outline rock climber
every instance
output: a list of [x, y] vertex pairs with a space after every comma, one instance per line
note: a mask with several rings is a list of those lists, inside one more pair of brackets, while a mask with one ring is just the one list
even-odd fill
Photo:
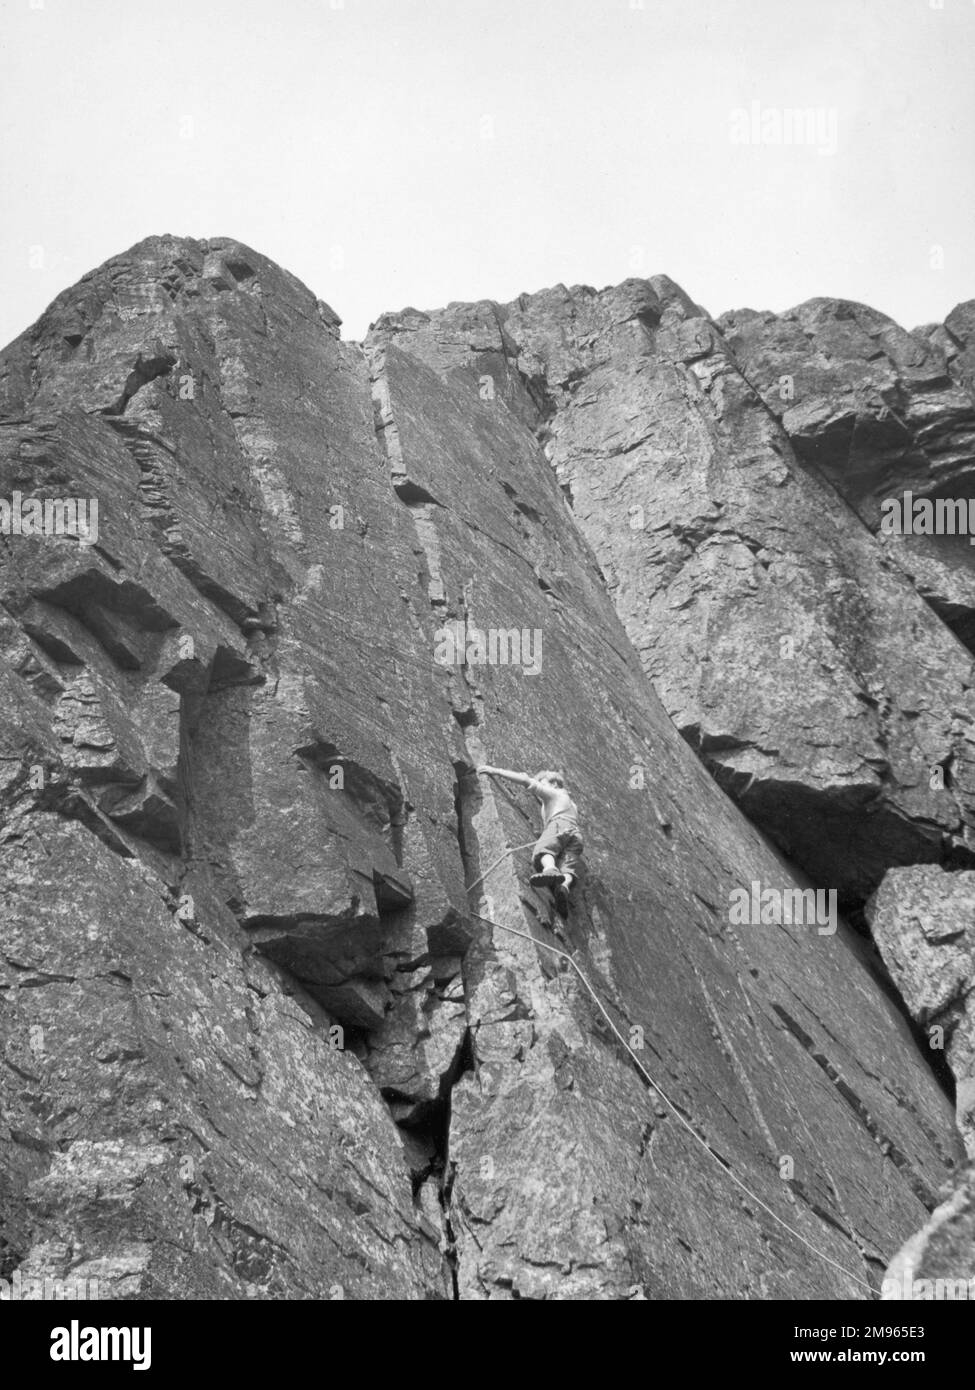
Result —
[[550, 888], [559, 913], [564, 919], [568, 913], [570, 892], [576, 876], [578, 862], [583, 850], [583, 842], [579, 828], [578, 810], [570, 796], [560, 773], [547, 770], [536, 773], [534, 777], [487, 765], [477, 767], [478, 774], [493, 775], [526, 786], [542, 804], [543, 829], [532, 850], [532, 866], [534, 870], [529, 880], [532, 886]]

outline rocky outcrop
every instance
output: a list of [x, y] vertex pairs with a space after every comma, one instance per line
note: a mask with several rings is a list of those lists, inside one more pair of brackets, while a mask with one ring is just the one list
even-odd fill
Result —
[[[670, 280], [659, 277], [603, 291], [558, 287], [502, 307], [482, 304], [379, 321], [408, 350], [449, 372], [465, 363], [535, 429], [596, 557], [624, 626], [673, 721], [740, 805], [816, 882], [836, 889], [847, 906], [858, 909], [889, 866], [917, 862], [972, 863], [975, 792], [972, 746], [971, 658], [888, 558], [821, 468], [814, 473], [755, 387], [756, 364], [729, 327], [725, 333]], [[928, 442], [944, 472], [960, 477], [975, 434], [975, 412], [969, 395], [951, 383], [942, 364], [922, 371], [917, 414], [928, 421]], [[827, 401], [847, 375], [845, 359], [830, 379], [813, 383]], [[797, 366], [775, 340], [768, 377]], [[893, 334], [902, 356], [925, 357], [912, 337]], [[856, 340], [846, 354], [878, 352]]]
[[892, 1261], [881, 1284], [881, 1298], [885, 1301], [970, 1301], [975, 1295], [975, 1170], [969, 1169], [950, 1197], [940, 1204], [924, 1227], [905, 1244]]
[[883, 502], [913, 499], [961, 503], [967, 524], [969, 499], [975, 485], [975, 374], [972, 369], [972, 302], [958, 306], [944, 325], [909, 334], [881, 313], [847, 301], [819, 299], [778, 316], [748, 312], [725, 315], [719, 322], [746, 376], [781, 423], [803, 465], [829, 481], [883, 543], [887, 553], [970, 650], [975, 644], [975, 568], [967, 526], [964, 534], [899, 533], [881, 529]]
[[[893, 1250], [925, 1221], [961, 1156], [950, 1107], [865, 942], [840, 921], [735, 918], [735, 892], [839, 886], [853, 903], [889, 864], [968, 854], [966, 653], [833, 492], [807, 473], [708, 319], [668, 280], [381, 318], [364, 347], [341, 342], [336, 314], [290, 276], [236, 241], [145, 241], [69, 289], [0, 359], [0, 496], [98, 500], [98, 536], [14, 535], [3, 539], [3, 892], [0, 1017], [4, 1040], [0, 1275], [93, 1277], [112, 1298], [864, 1298], [876, 1287]], [[477, 764], [563, 767], [585, 816], [587, 871], [564, 927], [526, 880], [536, 812], [525, 794], [475, 775]], [[926, 647], [913, 672], [896, 673], [883, 618], [905, 612]], [[777, 840], [777, 849], [721, 791], [689, 744]], [[790, 632], [797, 656], [784, 679], [768, 646]], [[928, 768], [951, 764], [951, 785], [935, 796]]]
[[[98, 544], [19, 535], [5, 544], [6, 688], [16, 719], [6, 722], [4, 990], [9, 1173], [4, 1263], [31, 1262], [39, 1246], [137, 1296], [327, 1296], [332, 1289], [370, 1298], [444, 1296], [439, 1236], [419, 1224], [403, 1144], [378, 1088], [365, 1082], [354, 1039], [384, 1019], [396, 964], [427, 959], [430, 940], [445, 957], [465, 898], [454, 840], [454, 769], [436, 754], [447, 715], [408, 622], [412, 530], [388, 502], [388, 481], [377, 457], [362, 356], [337, 342], [335, 316], [285, 273], [229, 242], [206, 245], [163, 238], [109, 264], [66, 294], [5, 359], [4, 489], [101, 499]], [[416, 755], [397, 768], [384, 729], [395, 721]]]
[[958, 1126], [970, 1155], [975, 1156], [975, 874], [967, 872], [948, 874], [934, 865], [891, 870], [866, 908], [873, 934], [896, 987], [916, 1021], [922, 1025], [932, 1051], [943, 1052], [955, 1081]]

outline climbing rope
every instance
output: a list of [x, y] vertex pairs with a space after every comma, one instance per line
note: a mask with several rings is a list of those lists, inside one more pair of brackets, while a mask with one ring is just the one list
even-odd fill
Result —
[[[784, 1220], [745, 1184], [696, 1131], [645, 1067], [618, 1028], [592, 986], [572, 955], [524, 931], [494, 920], [474, 911], [472, 916], [495, 927], [521, 937], [567, 961], [578, 977], [611, 1029], [642, 1075], [691, 1136], [750, 1200], [758, 1205], [781, 1227], [818, 1257], [874, 1295], [876, 1291], [868, 1282], [850, 1271], [819, 1249]], [[510, 855], [530, 847], [534, 840], [505, 851], [481, 876], [468, 886], [468, 891], [473, 891]]]

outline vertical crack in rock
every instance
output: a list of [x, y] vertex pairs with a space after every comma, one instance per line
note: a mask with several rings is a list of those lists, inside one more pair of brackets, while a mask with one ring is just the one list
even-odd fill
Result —
[[[535, 951], [502, 936], [481, 919], [519, 922], [519, 930], [531, 935], [531, 920], [521, 905], [519, 876], [506, 850], [510, 841], [496, 806], [496, 792], [490, 787], [481, 792], [474, 769], [488, 758], [483, 740], [484, 694], [464, 653], [445, 673], [453, 712], [465, 758], [455, 759], [457, 838], [466, 883], [476, 884], [478, 920], [474, 944], [464, 959], [464, 1006], [468, 1017], [464, 1043], [471, 1064], [444, 1078], [446, 1129], [444, 1140], [444, 1168], [440, 1191], [446, 1242], [446, 1260], [456, 1298], [471, 1293], [472, 1284], [480, 1287], [480, 1276], [469, 1252], [478, 1245], [464, 1201], [465, 1176], [451, 1157], [451, 1139], [462, 1148], [467, 1138], [462, 1120], [456, 1117], [453, 1103], [459, 1081], [470, 1074], [480, 1089], [479, 1037], [496, 1017], [501, 1024], [528, 1026], [515, 1051], [500, 1065], [518, 1070], [537, 1039], [533, 978], [541, 986], [545, 976]], [[477, 625], [471, 602], [472, 583], [464, 584], [457, 599], [449, 593], [442, 575], [442, 550], [429, 493], [409, 478], [385, 374], [385, 351], [373, 348], [370, 354], [378, 438], [387, 447], [393, 488], [410, 511], [428, 577], [429, 602], [434, 616], [458, 622], [465, 633]], [[536, 510], [524, 503], [515, 510], [538, 517]], [[512, 1277], [506, 1285], [516, 1297], [517, 1279]], [[496, 859], [489, 881], [482, 878]], [[574, 1019], [568, 1026], [577, 1031]]]
[[[411, 482], [407, 473], [385, 373], [385, 353], [381, 348], [368, 351], [376, 433], [390, 469], [390, 482], [397, 497], [408, 508], [425, 566], [425, 581], [431, 613], [442, 618], [453, 610], [440, 569], [441, 553], [433, 509], [440, 505], [424, 489]], [[454, 1300], [459, 1298], [457, 1233], [452, 1220], [452, 1202], [457, 1170], [450, 1157], [451, 1101], [453, 1088], [459, 1078], [476, 1067], [474, 1037], [469, 1015], [466, 965], [462, 965], [460, 1000], [465, 1014], [465, 1030], [452, 1063], [441, 1075], [435, 1113], [439, 1118], [434, 1161], [439, 1168], [438, 1198], [443, 1226], [443, 1260]], [[456, 779], [454, 798], [457, 843], [465, 884], [477, 878], [477, 840], [469, 810], [472, 797], [477, 801], [475, 766], [484, 759], [473, 747], [480, 718], [478, 706], [484, 704], [469, 680], [466, 663], [462, 662], [457, 669], [444, 669], [450, 704], [467, 759], [453, 762]], [[466, 625], [469, 615], [465, 602], [460, 620]]]

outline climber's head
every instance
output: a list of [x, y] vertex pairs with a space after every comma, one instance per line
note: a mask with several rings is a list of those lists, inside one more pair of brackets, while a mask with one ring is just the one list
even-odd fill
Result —
[[546, 771], [541, 771], [535, 774], [534, 780], [539, 783], [543, 782], [557, 788], [564, 788], [565, 784], [562, 775], [558, 771], [548, 770]]

